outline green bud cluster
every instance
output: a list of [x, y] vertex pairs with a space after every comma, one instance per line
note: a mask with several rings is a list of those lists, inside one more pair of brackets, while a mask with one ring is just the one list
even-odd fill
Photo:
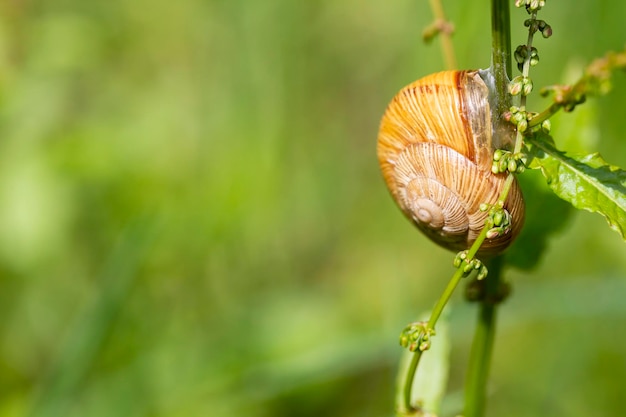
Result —
[[487, 227], [490, 227], [486, 235], [487, 239], [492, 239], [506, 234], [510, 232], [512, 220], [510, 213], [499, 205], [495, 205], [491, 206], [487, 206], [486, 210], [481, 206], [482, 211], [488, 211]]
[[459, 252], [454, 258], [453, 265], [457, 268], [462, 268], [463, 272], [463, 277], [469, 276], [473, 271], [477, 271], [477, 279], [480, 280], [484, 279], [487, 275], [488, 271], [485, 265], [479, 260], [475, 258], [470, 260], [468, 257], [468, 250]]
[[529, 62], [530, 66], [536, 66], [539, 62], [539, 58], [537, 50], [535, 47], [531, 47], [529, 52], [528, 48], [524, 45], [519, 45], [516, 49], [514, 53], [514, 58], [517, 64], [518, 69], [521, 73], [524, 63], [528, 57], [530, 57]]
[[515, 2], [515, 6], [519, 8], [520, 7], [525, 6], [526, 9], [528, 13], [532, 13], [532, 12], [540, 10], [541, 8], [545, 6], [545, 0], [516, 0]]
[[412, 352], [419, 351], [423, 352], [429, 349], [431, 345], [430, 337], [435, 335], [434, 329], [428, 327], [428, 323], [424, 321], [420, 321], [411, 323], [404, 328], [400, 336], [400, 346], [407, 348]]
[[[508, 87], [509, 93], [513, 96], [521, 96], [520, 103], [523, 106], [526, 102], [526, 98], [533, 90], [533, 81], [528, 77], [530, 67], [536, 66], [539, 62], [538, 49], [532, 46], [534, 33], [540, 32], [545, 39], [552, 35], [552, 27], [544, 20], [537, 19], [537, 12], [546, 5], [544, 0], [515, 0], [516, 7], [525, 7], [528, 14], [531, 14], [530, 18], [524, 21], [524, 25], [528, 28], [529, 36], [527, 45], [521, 45], [517, 46], [513, 55], [518, 69], [523, 74], [516, 77], [509, 83]], [[531, 115], [520, 113], [508, 116], [517, 127], [519, 134], [526, 131]]]
[[497, 149], [494, 153], [491, 170], [494, 174], [498, 174], [506, 172], [515, 173], [523, 173], [526, 167], [527, 158], [525, 154], [521, 153], [517, 153], [513, 154], [512, 152], [500, 149]]
[[552, 36], [552, 29], [550, 25], [546, 21], [537, 19], [528, 19], [524, 21], [524, 25], [529, 28], [529, 29], [533, 34], [538, 31], [541, 33], [544, 38], [548, 38], [548, 37]]
[[[529, 123], [538, 115], [538, 113], [525, 111], [525, 107], [511, 106], [508, 112], [505, 112], [503, 116], [505, 120], [510, 122], [515, 125], [520, 133], [528, 132]], [[550, 120], [543, 120], [541, 123], [531, 127], [529, 133], [541, 131], [548, 134], [550, 133], [551, 125]], [[492, 173], [504, 172], [502, 162], [496, 169], [492, 164]], [[496, 155], [494, 152], [494, 160], [499, 162], [500, 158], [496, 159]], [[518, 156], [522, 159], [522, 155]], [[525, 164], [525, 160], [523, 160], [523, 164]], [[564, 104], [565, 107], [568, 104]], [[514, 172], [511, 169], [510, 172]]]
[[509, 111], [504, 114], [504, 119], [510, 122], [515, 125], [520, 133], [523, 133], [527, 130], [529, 118], [528, 112], [525, 111], [525, 107], [511, 106]]
[[509, 93], [514, 96], [521, 94], [525, 96], [529, 95], [532, 92], [533, 86], [532, 80], [528, 77], [527, 77], [521, 75], [516, 77], [509, 83], [508, 87]]
[[537, 24], [537, 28], [542, 34], [543, 38], [548, 38], [552, 36], [552, 29], [550, 25], [546, 22], [543, 20], [536, 20]]

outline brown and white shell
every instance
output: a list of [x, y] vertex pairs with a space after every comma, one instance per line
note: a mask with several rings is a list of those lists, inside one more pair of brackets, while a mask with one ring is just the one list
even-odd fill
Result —
[[[493, 154], [498, 138], [491, 138], [493, 132], [488, 88], [477, 71], [444, 71], [424, 77], [403, 88], [391, 101], [381, 121], [377, 147], [378, 157], [384, 179], [394, 199], [404, 213], [421, 231], [438, 244], [455, 251], [469, 248], [483, 228], [488, 214], [478, 209], [482, 203], [495, 204], [499, 197], [507, 174], [492, 174], [491, 169]], [[484, 242], [478, 254], [495, 254], [505, 249], [519, 233], [524, 220], [524, 202], [518, 183], [514, 181], [504, 206], [513, 219], [510, 232]]]

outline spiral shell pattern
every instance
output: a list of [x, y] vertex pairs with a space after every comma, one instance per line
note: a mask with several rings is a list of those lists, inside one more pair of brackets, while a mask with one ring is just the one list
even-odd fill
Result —
[[[447, 71], [425, 77], [402, 89], [391, 101], [382, 119], [378, 141], [378, 156], [383, 176], [393, 197], [406, 216], [433, 241], [451, 250], [463, 250], [470, 246], [483, 228], [488, 214], [478, 209], [482, 203], [495, 204], [504, 185], [506, 174], [493, 175], [491, 165], [493, 155], [491, 117], [488, 99], [488, 89], [476, 71]], [[512, 216], [511, 232], [484, 242], [479, 254], [494, 254], [502, 251], [511, 243], [522, 227], [524, 215], [524, 201], [516, 180], [512, 186], [504, 207]]]

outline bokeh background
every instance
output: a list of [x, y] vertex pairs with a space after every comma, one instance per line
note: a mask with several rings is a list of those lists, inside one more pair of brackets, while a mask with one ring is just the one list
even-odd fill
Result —
[[[388, 101], [402, 85], [444, 67], [438, 46], [421, 43], [421, 31], [433, 18], [425, 0], [322, 0], [318, 1], [166, 0], [7, 0], [0, 5], [0, 416], [392, 416], [396, 367], [402, 352], [396, 341], [402, 327], [432, 306], [452, 272], [451, 254], [431, 244], [408, 224], [391, 201], [379, 174], [374, 151], [378, 121]], [[514, 293], [501, 310], [491, 381], [489, 416], [561, 416], [617, 415], [622, 411], [626, 373], [626, 260], [624, 244], [600, 216], [535, 207], [534, 211], [566, 220], [550, 238], [535, 270], [508, 269]], [[589, 60], [625, 46], [626, 2], [584, 0], [573, 5], [549, 2], [542, 15], [555, 29], [552, 39], [537, 39], [541, 63], [532, 74], [537, 86], [572, 79]], [[611, 164], [626, 166], [624, 147], [626, 74], [616, 74], [613, 92], [554, 120], [554, 135], [560, 147], [601, 152]], [[485, 2], [444, 2], [456, 30], [454, 45], [463, 69], [489, 66], [489, 4]], [[458, 292], [449, 311], [451, 351], [448, 409], [456, 412], [476, 313]], [[513, 9], [513, 44], [523, 43], [525, 11]], [[521, 242], [531, 251], [537, 234]], [[536, 110], [548, 102], [535, 97]]]

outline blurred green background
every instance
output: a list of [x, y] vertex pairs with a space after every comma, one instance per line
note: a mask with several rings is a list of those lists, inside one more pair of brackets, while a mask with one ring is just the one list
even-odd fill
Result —
[[[396, 338], [404, 325], [431, 307], [451, 275], [451, 254], [434, 246], [408, 224], [389, 197], [378, 170], [374, 149], [378, 123], [387, 102], [405, 83], [444, 67], [437, 44], [423, 45], [419, 36], [432, 17], [425, 1], [324, 1], [6, 0], [0, 8], [0, 416], [393, 416], [395, 373], [402, 352]], [[489, 416], [562, 416], [615, 415], [622, 409], [626, 366], [626, 260], [623, 243], [600, 216], [576, 212], [550, 241], [540, 265], [532, 271], [509, 270], [515, 292], [501, 310], [490, 388]], [[625, 2], [584, 0], [573, 5], [549, 2], [542, 15], [554, 28], [554, 37], [537, 41], [541, 62], [532, 76], [539, 86], [574, 78], [589, 60], [624, 46]], [[609, 162], [626, 167], [624, 148], [626, 76], [617, 73], [612, 95], [592, 100], [574, 115], [560, 115], [553, 123], [558, 145], [601, 151]], [[488, 67], [490, 42], [488, 1], [443, 4], [456, 27], [455, 45], [461, 67]], [[459, 291], [450, 312], [452, 352], [448, 405], [453, 410], [462, 389], [476, 306], [465, 304]], [[513, 9], [514, 44], [523, 42], [525, 11]], [[547, 103], [535, 98], [536, 110]]]

